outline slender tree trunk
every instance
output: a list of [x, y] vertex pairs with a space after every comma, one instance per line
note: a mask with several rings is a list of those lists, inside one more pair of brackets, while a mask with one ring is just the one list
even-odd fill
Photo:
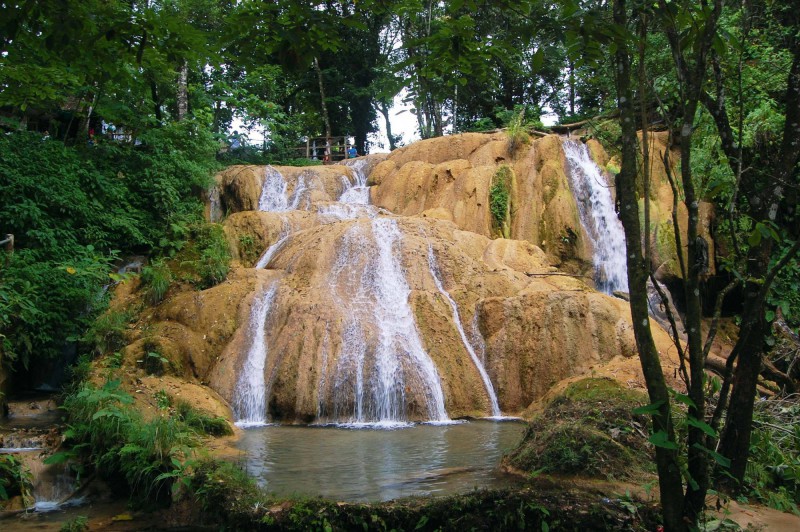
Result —
[[156, 119], [160, 124], [163, 119], [161, 108], [161, 102], [159, 97], [157, 85], [154, 79], [150, 75], [151, 79], [150, 81], [151, 97], [153, 101], [154, 112]]
[[321, 108], [325, 127], [326, 139], [329, 141], [332, 135], [331, 126], [326, 102], [326, 98], [324, 88], [323, 77], [319, 62], [317, 57], [314, 57], [313, 64], [317, 75], [321, 102]]
[[568, 65], [569, 73], [568, 81], [569, 87], [569, 95], [570, 115], [574, 117], [576, 104], [575, 78], [574, 73], [574, 64], [571, 60]]
[[93, 112], [96, 106], [98, 100], [99, 94], [98, 92], [95, 92], [92, 99], [87, 111], [87, 115], [85, 120], [81, 127], [81, 132], [88, 135], [89, 128]]
[[[740, 347], [739, 361], [735, 369], [732, 392], [724, 431], [720, 443], [720, 453], [732, 460], [730, 474], [741, 484], [744, 479], [749, 452], [755, 394], [764, 348], [764, 338], [768, 330], [764, 315], [765, 299], [771, 280], [767, 278], [765, 282], [749, 282], [745, 288], [745, 299], [740, 337], [736, 347]], [[786, 101], [786, 112], [781, 150], [777, 166], [774, 171], [766, 173], [768, 180], [764, 185], [762, 195], [755, 204], [759, 206], [752, 218], [777, 222], [783, 200], [784, 183], [789, 183], [800, 156], [800, 43], [797, 39], [793, 44], [793, 62], [787, 82]], [[763, 238], [758, 246], [752, 246], [748, 256], [748, 279], [761, 279], [768, 270], [773, 244], [772, 239]], [[725, 124], [727, 118], [723, 110], [718, 108], [715, 117], [718, 123]], [[799, 237], [795, 226], [793, 238]]]
[[[625, 43], [620, 43], [615, 54], [617, 95], [622, 131], [622, 158], [617, 191], [620, 207], [620, 216], [626, 235], [627, 263], [631, 313], [637, 348], [651, 403], [659, 407], [652, 417], [654, 433], [664, 435], [667, 441], [675, 443], [669, 396], [658, 353], [655, 346], [650, 328], [646, 285], [649, 274], [649, 266], [645, 263], [642, 251], [638, 199], [636, 193], [637, 151], [636, 121], [630, 84], [631, 76], [631, 60]], [[664, 523], [668, 531], [682, 531], [687, 528], [683, 520], [683, 495], [682, 480], [677, 457], [677, 451], [663, 446], [657, 446], [655, 450]], [[615, 0], [614, 5], [614, 23], [623, 28], [628, 25], [625, 0]]]
[[182, 59], [180, 65], [178, 75], [176, 101], [177, 99], [177, 120], [182, 121], [187, 117], [188, 111], [188, 63], [186, 59]]
[[390, 151], [394, 151], [396, 148], [395, 140], [393, 134], [392, 135], [390, 116], [388, 104], [384, 101], [380, 101], [380, 111], [383, 116], [385, 120], [386, 128]]

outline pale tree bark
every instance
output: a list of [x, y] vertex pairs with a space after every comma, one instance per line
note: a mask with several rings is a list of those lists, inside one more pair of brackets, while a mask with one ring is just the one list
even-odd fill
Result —
[[180, 64], [178, 73], [177, 90], [176, 98], [177, 102], [177, 120], [180, 121], [184, 120], [188, 114], [188, 63], [184, 58]]
[[[314, 57], [313, 63], [315, 71], [317, 75], [321, 102], [321, 109], [325, 126], [325, 135], [328, 142], [329, 142], [332, 135], [330, 121], [327, 107], [324, 87], [323, 76], [319, 63], [318, 58]], [[329, 150], [328, 146], [325, 150]], [[325, 152], [329, 155], [329, 151]]]

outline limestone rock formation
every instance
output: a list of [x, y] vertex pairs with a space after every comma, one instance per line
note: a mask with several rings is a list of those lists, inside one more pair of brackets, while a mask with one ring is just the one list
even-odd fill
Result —
[[[570, 186], [560, 138], [551, 135], [510, 151], [502, 134], [465, 134], [419, 142], [386, 155], [360, 158], [347, 164], [306, 168], [234, 166], [217, 176], [220, 205], [227, 216], [222, 225], [236, 261], [227, 281], [211, 290], [178, 292], [151, 312], [149, 329], [124, 350], [130, 365], [155, 344], [182, 378], [208, 383], [233, 409], [234, 417], [300, 422], [368, 422], [386, 420], [431, 420], [496, 414], [494, 404], [505, 414], [520, 414], [562, 379], [638, 364], [627, 302], [595, 291], [592, 279], [592, 244], [584, 233]], [[490, 212], [490, 190], [501, 171], [509, 181], [508, 238], [499, 238], [498, 224]], [[654, 324], [657, 343], [668, 361], [669, 338]]]

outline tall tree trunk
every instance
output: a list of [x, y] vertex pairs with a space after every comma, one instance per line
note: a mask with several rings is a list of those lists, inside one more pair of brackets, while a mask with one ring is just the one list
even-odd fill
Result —
[[574, 63], [570, 60], [568, 67], [569, 75], [568, 79], [569, 89], [569, 95], [570, 115], [574, 117], [576, 105], [575, 77], [574, 72]]
[[394, 151], [396, 149], [396, 145], [393, 133], [392, 133], [390, 117], [389, 108], [388, 104], [384, 101], [380, 101], [380, 111], [383, 116], [385, 120], [386, 130], [389, 146], [390, 151]]
[[[643, 255], [636, 182], [637, 172], [637, 147], [636, 122], [631, 86], [631, 59], [625, 42], [619, 43], [615, 55], [615, 68], [618, 103], [622, 133], [622, 154], [621, 169], [617, 179], [617, 192], [620, 205], [620, 219], [625, 230], [631, 314], [636, 342], [651, 404], [658, 406], [652, 418], [654, 433], [663, 435], [666, 441], [675, 443], [669, 395], [659, 358], [650, 329], [646, 284], [649, 276], [649, 265], [645, 264]], [[668, 531], [682, 531], [687, 528], [683, 520], [683, 495], [682, 480], [677, 457], [677, 451], [663, 446], [656, 446], [655, 450], [664, 523]], [[628, 26], [625, 0], [616, 0], [613, 7], [614, 23], [621, 28]]]
[[325, 135], [327, 140], [329, 141], [332, 135], [331, 126], [326, 102], [326, 98], [324, 88], [323, 77], [319, 62], [317, 57], [314, 57], [313, 64], [317, 75], [321, 102], [321, 109], [325, 126]]
[[[739, 361], [735, 369], [732, 392], [725, 427], [720, 444], [720, 453], [731, 459], [731, 475], [741, 484], [744, 478], [749, 451], [756, 386], [764, 350], [764, 338], [769, 329], [764, 317], [766, 296], [772, 280], [777, 273], [773, 268], [765, 282], [749, 282], [745, 288], [745, 298], [740, 335], [737, 345], [740, 349]], [[764, 173], [768, 180], [764, 185], [761, 196], [755, 204], [759, 208], [752, 214], [755, 220], [779, 221], [783, 197], [784, 183], [790, 183], [800, 157], [800, 39], [795, 39], [792, 49], [793, 61], [787, 82], [786, 99], [786, 112], [781, 150], [777, 166], [773, 171]], [[758, 246], [752, 246], [748, 255], [748, 279], [762, 279], [769, 266], [773, 245], [772, 239], [762, 238]], [[723, 109], [716, 107], [716, 114], [712, 112], [718, 124], [726, 125], [727, 117]], [[793, 238], [800, 237], [795, 226]]]
[[162, 122], [163, 118], [161, 107], [161, 103], [158, 91], [157, 85], [154, 79], [150, 76], [150, 81], [151, 97], [153, 101], [154, 111], [155, 116], [157, 121], [160, 123]]
[[186, 59], [182, 59], [179, 68], [177, 84], [177, 92], [176, 96], [177, 104], [177, 120], [182, 121], [187, 117], [188, 111], [188, 63]]

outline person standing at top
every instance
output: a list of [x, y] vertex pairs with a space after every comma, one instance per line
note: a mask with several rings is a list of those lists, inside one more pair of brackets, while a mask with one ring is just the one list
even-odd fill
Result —
[[351, 145], [347, 151], [347, 154], [348, 158], [355, 158], [359, 156], [355, 147]]

